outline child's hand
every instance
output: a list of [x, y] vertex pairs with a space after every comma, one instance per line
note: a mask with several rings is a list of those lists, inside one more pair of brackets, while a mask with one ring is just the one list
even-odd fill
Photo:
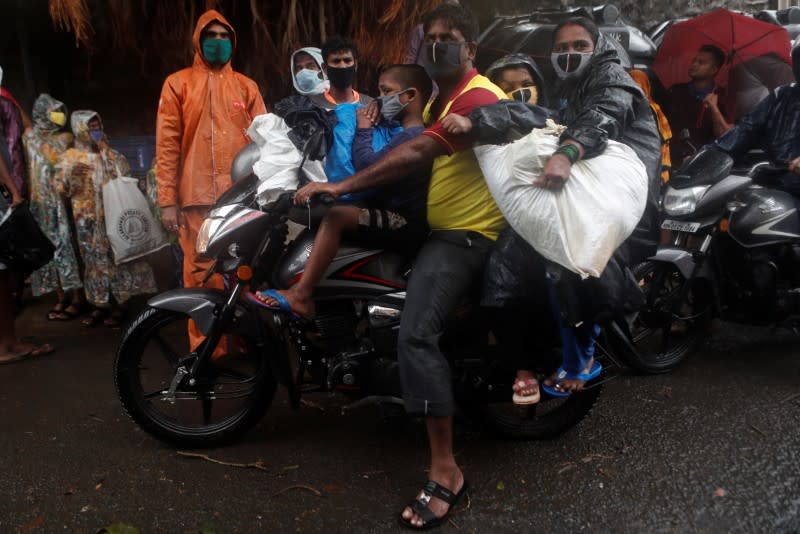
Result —
[[443, 118], [442, 125], [447, 133], [456, 134], [466, 134], [472, 131], [473, 125], [469, 118], [452, 113]]
[[377, 101], [373, 100], [368, 106], [359, 108], [357, 111], [357, 128], [371, 128], [378, 124], [380, 113], [377, 106]]

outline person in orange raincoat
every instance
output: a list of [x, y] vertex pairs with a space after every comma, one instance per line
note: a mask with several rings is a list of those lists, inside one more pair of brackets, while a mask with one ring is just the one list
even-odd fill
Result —
[[669, 180], [671, 167], [670, 146], [670, 142], [672, 138], [672, 131], [666, 116], [659, 105], [654, 100], [651, 93], [651, 85], [649, 77], [644, 71], [634, 69], [628, 72], [641, 88], [648, 100], [656, 118], [656, 122], [662, 142], [662, 165], [661, 176], [662, 184], [666, 184]]
[[[157, 190], [163, 225], [168, 232], [177, 233], [184, 254], [183, 279], [185, 287], [200, 287], [212, 261], [198, 257], [195, 248], [197, 235], [207, 210], [231, 185], [230, 166], [238, 151], [251, 142], [245, 131], [255, 116], [266, 113], [265, 105], [255, 82], [232, 69], [230, 61], [236, 46], [236, 36], [233, 28], [219, 12], [210, 9], [199, 17], [192, 39], [195, 52], [192, 66], [171, 74], [164, 82], [158, 106], [156, 132]], [[190, 321], [189, 334], [192, 351], [204, 337]], [[222, 279], [218, 276], [211, 279], [205, 286], [222, 288]]]

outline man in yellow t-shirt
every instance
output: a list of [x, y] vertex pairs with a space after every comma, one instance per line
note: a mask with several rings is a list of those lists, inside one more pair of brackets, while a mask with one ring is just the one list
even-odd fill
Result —
[[405, 407], [410, 416], [424, 416], [431, 449], [430, 479], [416, 500], [403, 510], [400, 520], [410, 528], [429, 528], [442, 523], [465, 486], [464, 477], [455, 460], [452, 449], [452, 418], [455, 407], [449, 365], [438, 344], [448, 316], [481, 276], [491, 245], [506, 224], [487, 187], [472, 148], [474, 140], [470, 135], [455, 135], [449, 131], [445, 119], [449, 114], [467, 115], [473, 108], [494, 103], [506, 95], [473, 68], [478, 30], [474, 15], [459, 5], [442, 4], [431, 12], [424, 21], [424, 48], [422, 52], [426, 70], [439, 87], [439, 95], [426, 109], [426, 125], [430, 125], [423, 134], [397, 147], [371, 166], [338, 183], [313, 183], [299, 190], [294, 200], [301, 205], [314, 195], [328, 193], [335, 197], [392, 183], [427, 165], [433, 165], [428, 193], [427, 216], [432, 232], [417, 256], [408, 285], [398, 344], [398, 354]]

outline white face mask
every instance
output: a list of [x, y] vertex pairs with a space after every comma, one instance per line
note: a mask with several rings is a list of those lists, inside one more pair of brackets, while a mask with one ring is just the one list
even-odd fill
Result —
[[555, 71], [559, 79], [574, 78], [579, 76], [589, 65], [594, 52], [567, 52], [565, 53], [551, 53], [551, 62]]

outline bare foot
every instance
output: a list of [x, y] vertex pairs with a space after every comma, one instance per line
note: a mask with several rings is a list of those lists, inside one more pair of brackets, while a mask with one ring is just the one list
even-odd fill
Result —
[[52, 353], [55, 349], [48, 343], [39, 345], [28, 343], [24, 343], [18, 342], [10, 348], [0, 353], [0, 365], [11, 363]]
[[22, 360], [30, 355], [31, 350], [22, 348], [18, 349], [14, 348], [1, 350], [0, 353], [0, 364], [4, 364]]
[[[430, 479], [453, 492], [453, 494], [458, 494], [462, 489], [464, 485], [464, 480], [463, 473], [456, 465], [453, 470], [438, 472], [430, 471], [429, 476]], [[436, 497], [431, 497], [427, 506], [434, 515], [438, 518], [444, 517], [449, 511], [450, 505], [444, 501]], [[411, 506], [406, 506], [401, 515], [404, 520], [408, 521], [414, 526], [420, 528], [424, 527], [424, 520], [412, 510]], [[416, 497], [417, 500], [422, 497], [422, 491]]]
[[[298, 295], [291, 289], [287, 290], [280, 290], [275, 291], [286, 299], [292, 311], [303, 318], [312, 319], [315, 315], [315, 306], [313, 300], [309, 298], [303, 298]], [[278, 301], [271, 297], [260, 293], [255, 293], [256, 298], [263, 302], [270, 307], [279, 307]]]
[[[558, 379], [556, 372], [544, 381], [544, 384], [559, 391], [573, 393], [582, 390], [585, 384], [584, 380], [571, 379], [565, 378]], [[587, 366], [581, 371], [581, 374], [587, 374], [591, 372], [594, 362], [593, 358], [587, 362]]]

